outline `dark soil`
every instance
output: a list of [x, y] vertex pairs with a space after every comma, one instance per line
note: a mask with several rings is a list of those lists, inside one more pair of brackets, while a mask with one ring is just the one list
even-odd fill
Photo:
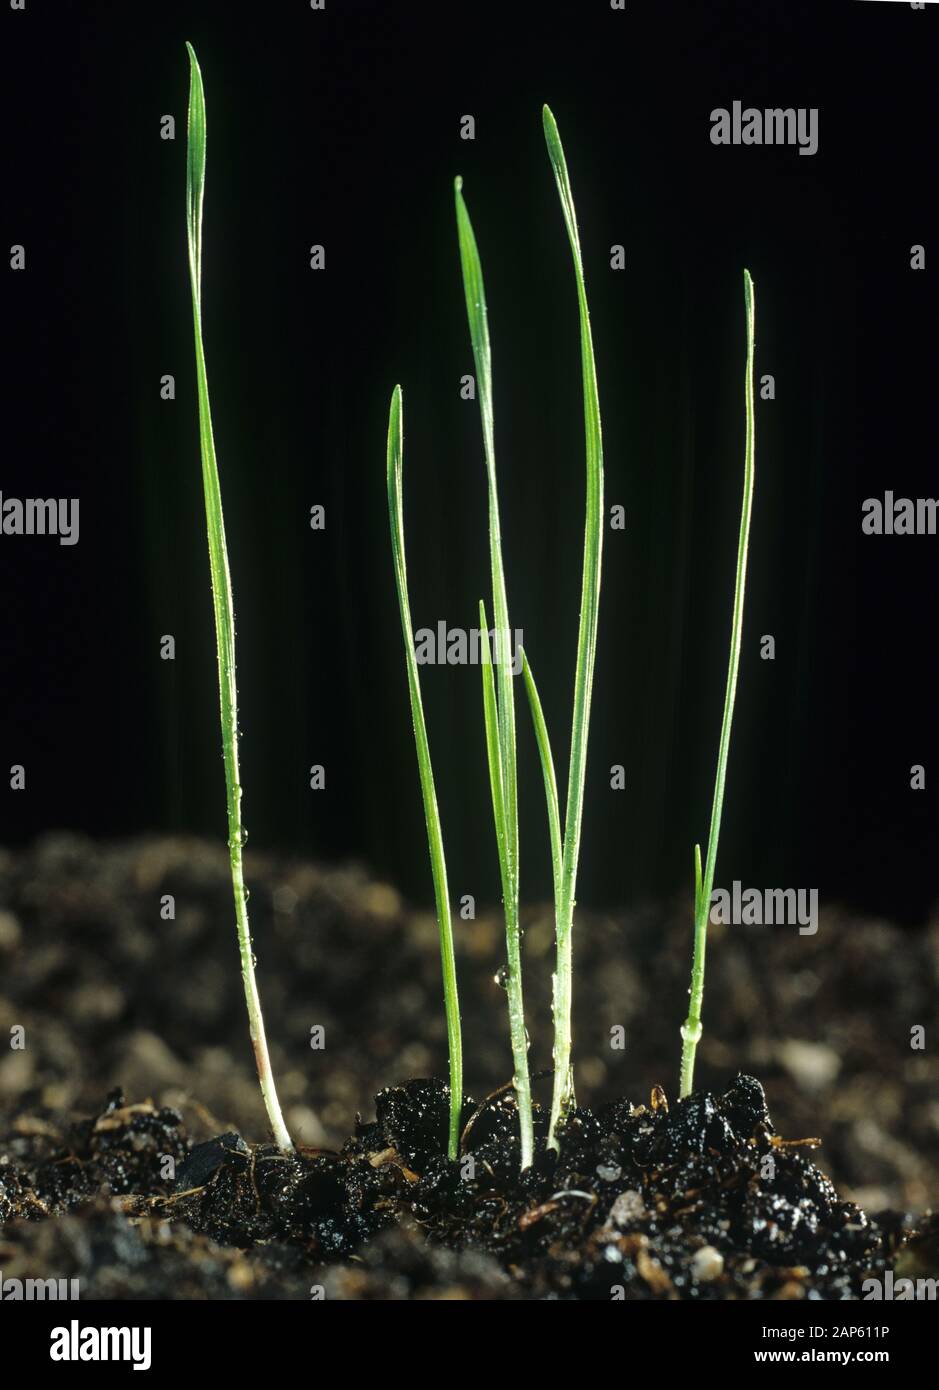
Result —
[[[60, 835], [17, 857], [0, 855], [0, 1037], [22, 1028], [25, 1045], [0, 1054], [0, 1267], [7, 1278], [79, 1277], [82, 1298], [745, 1298], [858, 1298], [862, 1280], [887, 1268], [937, 1276], [939, 1224], [924, 1211], [939, 1189], [939, 1074], [931, 1051], [910, 1049], [910, 1029], [933, 1018], [939, 936], [829, 915], [812, 938], [765, 928], [714, 931], [698, 1078], [709, 1089], [670, 1107], [659, 1085], [676, 1069], [688, 956], [688, 904], [622, 921], [579, 915], [576, 1040], [579, 1108], [565, 1133], [559, 1159], [540, 1150], [534, 1169], [518, 1176], [517, 1118], [509, 1089], [497, 917], [460, 925], [459, 956], [469, 1085], [488, 1101], [465, 1101], [461, 1159], [445, 1159], [447, 1093], [441, 1082], [413, 1080], [379, 1091], [381, 1084], [446, 1065], [433, 918], [406, 913], [393, 890], [360, 874], [249, 855], [252, 914], [275, 1062], [288, 1121], [301, 1146], [292, 1158], [257, 1140], [265, 1134], [240, 1000], [225, 853], [195, 841], [161, 840], [107, 847]], [[526, 917], [526, 987], [535, 1067], [549, 1057], [550, 913]], [[760, 1073], [781, 1133], [773, 1128], [762, 1087], [739, 1067]], [[626, 1028], [626, 1050], [610, 1047], [611, 1028]], [[326, 1050], [309, 1047], [313, 1026], [325, 1028]], [[175, 897], [175, 919], [160, 917], [164, 895]]]
[[558, 1156], [544, 1151], [544, 1116], [539, 1112], [539, 1157], [533, 1168], [519, 1175], [516, 1108], [505, 1090], [478, 1106], [466, 1100], [460, 1159], [446, 1159], [448, 1090], [440, 1081], [411, 1081], [378, 1094], [375, 1122], [361, 1123], [340, 1153], [305, 1150], [293, 1157], [230, 1133], [190, 1147], [177, 1111], [127, 1103], [117, 1092], [101, 1114], [61, 1135], [36, 1121], [8, 1144], [0, 1172], [0, 1216], [9, 1223], [4, 1262], [65, 1269], [95, 1293], [118, 1290], [125, 1296], [316, 1296], [357, 1298], [857, 1298], [864, 1278], [939, 1260], [939, 1221], [925, 1220], [917, 1231], [889, 1212], [871, 1220], [855, 1204], [843, 1201], [806, 1153], [817, 1140], [783, 1140], [773, 1129], [759, 1082], [740, 1075], [722, 1097], [699, 1092], [671, 1109], [659, 1089], [648, 1107], [621, 1101], [571, 1116]]

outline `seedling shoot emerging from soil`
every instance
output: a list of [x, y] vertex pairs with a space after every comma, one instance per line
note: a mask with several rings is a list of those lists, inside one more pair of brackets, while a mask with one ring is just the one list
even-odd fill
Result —
[[[577, 656], [566, 818], [562, 843], [555, 772], [543, 713], [528, 658], [522, 652], [522, 665], [545, 781], [555, 898], [557, 957], [553, 991], [554, 1039], [554, 1083], [548, 1145], [557, 1149], [557, 1129], [573, 1102], [571, 1058], [572, 924], [581, 824], [600, 582], [602, 502], [602, 449], [597, 384], [577, 224], [563, 150], [552, 112], [543, 108], [544, 133], [571, 245], [579, 307], [586, 443], [587, 499], [581, 611]], [[487, 749], [506, 926], [507, 964], [505, 975], [521, 1140], [521, 1165], [527, 1168], [533, 1157], [533, 1130], [520, 953], [517, 779], [514, 702], [510, 661], [511, 635], [503, 564], [494, 441], [491, 353], [483, 275], [477, 244], [458, 177], [455, 184], [456, 212], [463, 281], [480, 405], [489, 502], [490, 561], [498, 680], [494, 679], [485, 605], [480, 601], [480, 629], [484, 635], [482, 673]]]
[[409, 603], [403, 521], [402, 475], [403, 469], [403, 416], [401, 387], [396, 385], [391, 399], [387, 446], [387, 488], [393, 559], [406, 658], [409, 692], [437, 911], [449, 1051], [450, 1081], [450, 1109], [448, 1143], [449, 1159], [456, 1160], [458, 1152], [462, 1098], [462, 1040], [452, 927], [444, 847], [422, 700]]
[[[510, 656], [512, 639], [503, 565], [494, 442], [491, 354], [484, 284], [477, 245], [462, 193], [462, 179], [455, 179], [456, 212], [462, 272], [480, 407], [488, 491], [490, 555], [498, 681], [493, 681], [492, 662], [483, 656], [484, 703], [490, 776], [505, 918], [507, 957], [504, 979], [507, 994], [514, 1072], [513, 1081], [519, 1113], [522, 1169], [531, 1165], [534, 1147], [532, 1109], [523, 997], [519, 921], [519, 857], [515, 712]], [[482, 631], [488, 631], [482, 603], [480, 607]]]
[[[588, 733], [596, 646], [601, 570], [603, 493], [603, 451], [597, 380], [577, 221], [565, 158], [555, 118], [547, 105], [543, 108], [544, 133], [560, 199], [573, 259], [579, 312], [586, 457], [586, 511], [581, 604], [577, 651], [566, 814], [559, 889], [556, 882], [556, 968], [554, 980], [554, 1079], [548, 1147], [558, 1149], [557, 1129], [574, 1102], [572, 1063], [572, 931], [581, 830]], [[550, 750], [534, 682], [528, 669], [526, 679], [544, 771], [550, 824], [558, 812], [552, 803], [553, 768], [549, 768]]]
[[754, 380], [755, 305], [753, 284], [749, 271], [744, 270], [744, 281], [747, 342], [745, 377], [745, 405], [746, 417], [744, 478], [728, 670], [706, 862], [702, 876], [700, 845], [695, 845], [694, 943], [689, 1012], [681, 1031], [683, 1041], [680, 1080], [680, 1097], [686, 1097], [692, 1092], [696, 1049], [702, 1030], [701, 1016], [703, 997], [707, 929], [719, 837], [731, 728], [735, 701], [741, 642], [749, 536], [753, 494], [755, 449]]
[[230, 859], [238, 942], [251, 1035], [263, 1097], [274, 1138], [282, 1150], [291, 1151], [293, 1146], [279, 1106], [269, 1055], [257, 984], [247, 909], [247, 894], [243, 874], [242, 851], [246, 835], [242, 820], [238, 749], [238, 724], [233, 603], [219, 479], [214, 443], [203, 343], [201, 308], [202, 216], [206, 158], [206, 112], [201, 72], [192, 46], [187, 44], [191, 68], [188, 122], [187, 191], [187, 222], [189, 265], [193, 310], [201, 453], [219, 675], [221, 729], [226, 785]]

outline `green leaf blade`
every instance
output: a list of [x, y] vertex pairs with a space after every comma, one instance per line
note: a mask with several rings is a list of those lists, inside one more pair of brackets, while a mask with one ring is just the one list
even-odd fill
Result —
[[192, 45], [186, 42], [190, 63], [190, 93], [188, 113], [187, 170], [187, 227], [191, 273], [195, 283], [197, 296], [201, 293], [202, 238], [202, 219], [206, 164], [206, 114], [204, 90], [201, 71]]
[[[755, 413], [754, 390], [755, 328], [755, 293], [750, 271], [743, 271], [746, 327], [744, 482], [738, 538], [737, 559], [728, 666], [707, 852], [703, 880], [696, 895], [693, 957], [688, 1016], [681, 1030], [683, 1040], [680, 1077], [680, 1096], [685, 1097], [692, 1092], [697, 1044], [701, 1036], [708, 919], [714, 879], [722, 815], [730, 741], [738, 680], [755, 472]], [[700, 874], [700, 855], [698, 851], [698, 870]]]
[[509, 887], [506, 876], [505, 836], [505, 823], [503, 793], [503, 776], [499, 735], [498, 707], [493, 670], [488, 624], [484, 601], [479, 601], [479, 616], [481, 639], [481, 668], [483, 688], [484, 719], [491, 792], [502, 880], [503, 895], [507, 892]]
[[386, 474], [392, 551], [402, 633], [405, 649], [410, 704], [435, 896], [448, 1040], [450, 1080], [450, 1109], [448, 1139], [448, 1156], [452, 1161], [458, 1157], [462, 1103], [463, 1072], [460, 1009], [444, 844], [415, 650], [409, 599], [403, 521], [403, 400], [400, 386], [395, 386], [390, 403], [386, 455]]
[[190, 87], [187, 155], [187, 233], [194, 330], [200, 445], [219, 678], [220, 718], [226, 786], [229, 853], [241, 971], [251, 1035], [262, 1094], [274, 1138], [281, 1149], [290, 1153], [293, 1145], [280, 1108], [270, 1059], [255, 970], [255, 957], [247, 911], [247, 890], [244, 882], [242, 849], [245, 837], [242, 816], [242, 788], [240, 780], [238, 746], [238, 721], [233, 600], [203, 342], [201, 308], [202, 222], [206, 162], [205, 149], [206, 116], [202, 76], [193, 48], [187, 44], [190, 62]]
[[546, 797], [553, 879], [556, 903], [560, 893], [563, 868], [563, 853], [556, 776], [547, 727], [539, 694], [527, 655], [522, 648], [522, 667], [531, 716], [541, 763]]

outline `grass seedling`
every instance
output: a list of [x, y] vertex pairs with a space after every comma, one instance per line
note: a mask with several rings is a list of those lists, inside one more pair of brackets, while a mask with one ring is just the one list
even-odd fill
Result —
[[262, 1093], [274, 1139], [282, 1150], [291, 1151], [293, 1146], [280, 1109], [272, 1071], [256, 979], [243, 872], [242, 851], [246, 835], [242, 819], [238, 748], [238, 725], [233, 602], [219, 479], [214, 442], [202, 331], [201, 279], [202, 263], [202, 216], [206, 160], [206, 109], [200, 68], [191, 45], [187, 44], [190, 61], [187, 172], [187, 223], [189, 266], [193, 311], [202, 469], [218, 658], [221, 729], [227, 795], [228, 839], [239, 951], [250, 1029]]
[[[512, 638], [503, 565], [494, 442], [491, 353], [484, 285], [478, 247], [462, 193], [462, 178], [455, 179], [455, 201], [461, 265], [480, 407], [488, 490], [490, 558], [498, 681], [493, 680], [491, 655], [483, 659], [484, 709], [495, 825], [502, 886], [506, 934], [507, 960], [504, 977], [507, 994], [514, 1073], [513, 1082], [519, 1113], [522, 1169], [532, 1165], [534, 1146], [531, 1093], [528, 1062], [528, 1040], [524, 1015], [519, 919], [519, 872], [516, 737], [511, 661]], [[489, 632], [484, 618], [480, 619], [483, 632]]]
[[753, 375], [754, 369], [755, 313], [754, 289], [749, 271], [744, 270], [744, 281], [747, 342], [745, 376], [745, 406], [746, 416], [744, 478], [728, 670], [706, 861], [702, 875], [700, 844], [695, 846], [694, 940], [689, 1012], [681, 1031], [683, 1041], [680, 1080], [680, 1097], [686, 1097], [692, 1092], [696, 1049], [702, 1033], [701, 1017], [703, 998], [707, 930], [721, 821], [729, 746], [737, 683], [742, 629], [749, 536], [754, 482], [755, 430]]
[[[603, 494], [603, 453], [597, 379], [578, 228], [569, 177], [557, 125], [548, 105], [543, 108], [544, 133], [562, 207], [573, 259], [579, 314], [586, 457], [586, 510], [581, 603], [577, 650], [567, 800], [559, 887], [556, 874], [556, 965], [553, 994], [554, 1034], [554, 1078], [548, 1147], [558, 1149], [557, 1129], [575, 1100], [571, 1065], [572, 955], [573, 916], [582, 821], [587, 745], [595, 658], [601, 571]], [[530, 669], [526, 670], [526, 680], [544, 772], [554, 860], [556, 856], [554, 821], [557, 816], [556, 795], [549, 790], [554, 778], [547, 733]]]
[[406, 655], [409, 692], [437, 911], [449, 1051], [450, 1105], [448, 1148], [449, 1158], [455, 1160], [458, 1154], [462, 1100], [462, 1049], [460, 1016], [446, 866], [441, 826], [422, 700], [409, 603], [404, 539], [402, 481], [403, 467], [403, 413], [401, 387], [396, 385], [391, 399], [387, 443], [387, 486], [392, 548], [402, 629]]
[[[565, 157], [554, 117], [546, 105], [543, 112], [544, 134], [559, 193], [572, 252], [579, 309], [586, 445], [587, 495], [581, 610], [578, 641], [566, 816], [562, 843], [556, 779], [544, 717], [528, 658], [522, 652], [523, 670], [545, 780], [555, 899], [557, 960], [553, 986], [554, 1080], [548, 1146], [557, 1150], [557, 1129], [574, 1100], [571, 1062], [572, 928], [581, 829], [588, 729], [595, 654], [601, 566], [603, 474], [601, 429], [594, 357], [578, 230]], [[483, 685], [488, 759], [504, 902], [508, 961], [506, 974], [515, 1087], [520, 1117], [523, 1168], [529, 1165], [533, 1150], [530, 1089], [520, 959], [517, 791], [514, 696], [509, 658], [511, 639], [504, 575], [495, 462], [490, 339], [483, 278], [478, 248], [458, 177], [455, 188], [458, 231], [466, 305], [477, 376], [489, 497], [490, 548], [498, 685], [494, 681], [488, 635], [483, 640]], [[489, 634], [484, 604], [480, 603], [480, 628]]]

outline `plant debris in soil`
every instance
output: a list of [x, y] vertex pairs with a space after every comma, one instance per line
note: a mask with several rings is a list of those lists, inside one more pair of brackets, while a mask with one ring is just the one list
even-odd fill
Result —
[[101, 1115], [60, 1129], [48, 1116], [22, 1114], [0, 1145], [0, 1263], [7, 1277], [45, 1274], [80, 1278], [82, 1297], [430, 1298], [743, 1299], [858, 1299], [864, 1279], [906, 1267], [935, 1275], [939, 1261], [939, 1220], [887, 1212], [870, 1218], [855, 1204], [841, 1200], [829, 1179], [810, 1160], [815, 1138], [784, 1139], [774, 1130], [759, 1081], [739, 1074], [724, 1095], [699, 1092], [671, 1107], [658, 1086], [647, 1106], [621, 1101], [571, 1114], [558, 1156], [545, 1150], [546, 1115], [538, 1111], [538, 1155], [532, 1168], [520, 1175], [517, 1115], [510, 1087], [464, 1107], [460, 1158], [446, 1158], [448, 1090], [441, 1080], [412, 1080], [377, 1095], [375, 1121], [357, 1121], [355, 1135], [337, 1152], [305, 1148], [290, 1156], [227, 1132], [200, 1144], [189, 1141], [179, 1112], [111, 1094]]

